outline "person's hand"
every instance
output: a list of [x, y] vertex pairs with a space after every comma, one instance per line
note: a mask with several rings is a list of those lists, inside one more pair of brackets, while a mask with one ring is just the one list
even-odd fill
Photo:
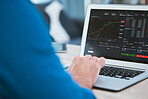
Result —
[[92, 89], [92, 87], [96, 81], [100, 72], [100, 70], [105, 64], [105, 58], [101, 57], [99, 61], [97, 57], [92, 57], [91, 55], [87, 55], [83, 57], [76, 56], [72, 62], [72, 63], [68, 69], [67, 70], [72, 76], [73, 80], [77, 82], [81, 87]]

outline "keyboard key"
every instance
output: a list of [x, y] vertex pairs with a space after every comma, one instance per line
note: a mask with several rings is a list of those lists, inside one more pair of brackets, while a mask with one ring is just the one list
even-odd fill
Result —
[[130, 78], [132, 78], [141, 74], [144, 73], [144, 70], [140, 70], [133, 68], [125, 68], [127, 67], [123, 68], [125, 67], [116, 66], [112, 66], [106, 65], [108, 66], [104, 66], [101, 70], [100, 75], [112, 77], [123, 79], [130, 80]]

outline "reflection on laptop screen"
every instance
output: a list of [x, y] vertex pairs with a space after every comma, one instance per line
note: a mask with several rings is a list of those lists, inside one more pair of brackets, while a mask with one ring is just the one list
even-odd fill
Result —
[[90, 54], [94, 56], [99, 56], [97, 57], [103, 56], [106, 58], [113, 59], [129, 61], [135, 62], [139, 62], [148, 63], [148, 13], [145, 11], [136, 11], [114, 10], [102, 10], [92, 9], [91, 11], [88, 29], [87, 38], [86, 43], [85, 50], [84, 54]]

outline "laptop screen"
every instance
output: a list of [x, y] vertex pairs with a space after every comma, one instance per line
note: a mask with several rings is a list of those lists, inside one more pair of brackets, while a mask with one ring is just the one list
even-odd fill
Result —
[[140, 11], [122, 10], [102, 10], [92, 9], [90, 15], [88, 30], [86, 41], [85, 52], [84, 50], [84, 55], [89, 54], [93, 55], [94, 56], [98, 56], [98, 57], [102, 56], [109, 59], [123, 60], [126, 61], [137, 62], [148, 63], [148, 12], [144, 11]]

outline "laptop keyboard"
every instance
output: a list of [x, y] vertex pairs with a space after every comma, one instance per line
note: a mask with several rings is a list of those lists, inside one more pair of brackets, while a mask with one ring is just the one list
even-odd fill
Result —
[[104, 66], [101, 70], [100, 75], [105, 76], [107, 76], [117, 78], [123, 79], [130, 80], [130, 78], [132, 78], [141, 74], [145, 72], [144, 69], [131, 68], [121, 67], [119, 66], [115, 67], [117, 66], [113, 66], [109, 65], [111, 66]]

